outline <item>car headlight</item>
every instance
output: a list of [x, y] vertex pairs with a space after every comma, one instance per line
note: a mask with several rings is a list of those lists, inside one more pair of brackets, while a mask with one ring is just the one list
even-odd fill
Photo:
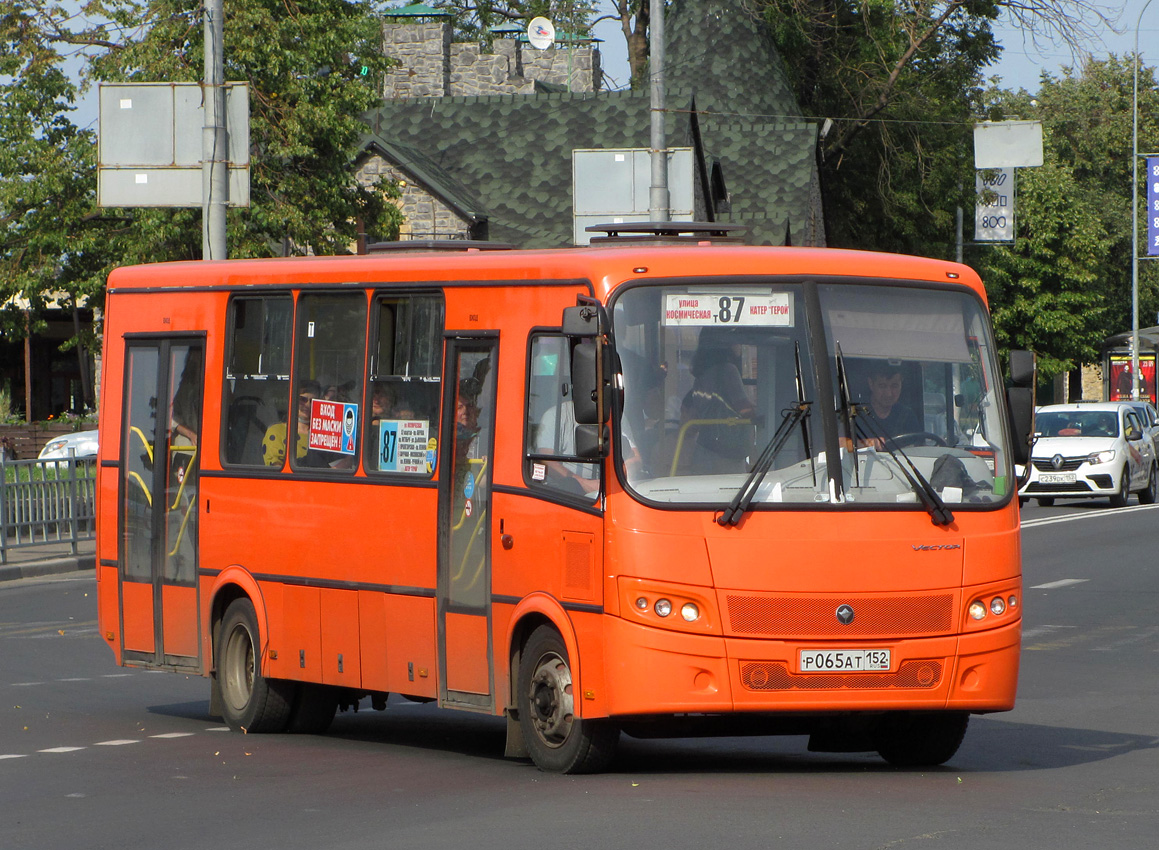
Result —
[[1114, 450], [1103, 450], [1105, 451], [1096, 452], [1089, 455], [1087, 461], [1092, 464], [1103, 464], [1108, 463], [1114, 460], [1116, 454]]

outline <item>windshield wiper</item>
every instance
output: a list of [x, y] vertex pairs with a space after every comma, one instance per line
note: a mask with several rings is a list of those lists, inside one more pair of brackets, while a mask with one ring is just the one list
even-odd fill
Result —
[[847, 431], [851, 444], [856, 486], [860, 488], [859, 469], [854, 421], [859, 414], [864, 414], [862, 420], [869, 435], [881, 445], [894, 461], [912, 489], [916, 492], [935, 525], [941, 526], [948, 525], [954, 521], [953, 513], [930, 483], [900, 446], [884, 430], [867, 406], [853, 404], [850, 398], [843, 356], [838, 343], [836, 348], [839, 388]]
[[893, 458], [899, 469], [922, 501], [934, 524], [939, 526], [948, 525], [954, 521], [954, 515], [935, 489], [920, 471], [910, 458], [891, 436], [886, 433], [870, 411], [866, 411], [867, 415], [864, 420], [868, 425], [872, 437], [881, 442], [887, 453]]
[[760, 454], [742, 485], [716, 522], [723, 526], [736, 525], [748, 510], [755, 495], [777, 456], [788, 440], [797, 424], [801, 425], [804, 448], [813, 470], [814, 485], [816, 481], [816, 469], [810, 442], [807, 423], [812, 402], [804, 399], [804, 385], [801, 366], [799, 342], [795, 347], [797, 403], [784, 411], [782, 420]]

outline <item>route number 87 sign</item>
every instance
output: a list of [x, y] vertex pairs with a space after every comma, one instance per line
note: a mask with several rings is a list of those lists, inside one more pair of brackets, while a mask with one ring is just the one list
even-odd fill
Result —
[[1159, 157], [1148, 157], [1146, 161], [1147, 189], [1147, 254], [1151, 256], [1159, 255]]

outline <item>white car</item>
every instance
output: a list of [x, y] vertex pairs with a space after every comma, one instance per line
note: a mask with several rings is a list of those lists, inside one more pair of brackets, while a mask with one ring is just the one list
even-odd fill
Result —
[[71, 433], [59, 436], [49, 440], [38, 455], [38, 459], [44, 460], [49, 459], [53, 460], [66, 459], [70, 456], [70, 450], [75, 450], [75, 458], [89, 458], [96, 457], [98, 448], [98, 430], [91, 430]]
[[1112, 507], [1125, 506], [1131, 493], [1138, 493], [1140, 503], [1153, 504], [1159, 494], [1159, 471], [1155, 448], [1147, 436], [1138, 412], [1127, 402], [1107, 402], [1049, 405], [1039, 408], [1035, 415], [1035, 441], [1032, 447], [1030, 475], [1019, 493], [1021, 499], [1036, 498], [1040, 505], [1049, 506], [1058, 498], [1109, 497]]

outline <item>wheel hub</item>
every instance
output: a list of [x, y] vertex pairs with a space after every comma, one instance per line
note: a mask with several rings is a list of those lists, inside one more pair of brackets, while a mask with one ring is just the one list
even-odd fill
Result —
[[567, 738], [574, 720], [574, 704], [570, 671], [565, 660], [553, 653], [541, 658], [530, 683], [529, 700], [533, 715], [531, 719], [536, 732], [548, 746], [559, 747]]

